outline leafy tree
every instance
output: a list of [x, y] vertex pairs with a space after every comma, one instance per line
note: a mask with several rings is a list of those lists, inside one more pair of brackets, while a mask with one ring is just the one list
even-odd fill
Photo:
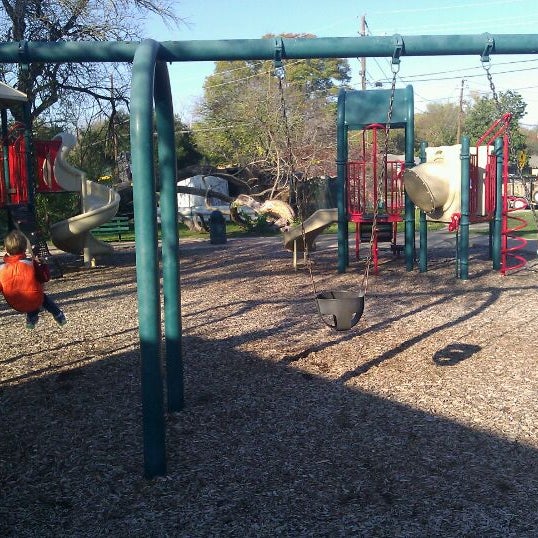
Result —
[[[350, 81], [348, 60], [331, 59], [327, 60], [312, 60], [284, 61], [284, 70], [278, 73], [271, 61], [216, 62], [214, 74], [207, 78], [204, 87], [204, 98], [198, 110], [199, 119], [195, 125], [195, 136], [199, 146], [215, 165], [235, 165], [247, 171], [253, 192], [267, 191], [270, 196], [288, 189], [296, 177], [308, 178], [327, 174], [334, 166], [335, 124], [335, 97], [338, 85]], [[308, 35], [285, 35], [285, 37], [315, 37]]]
[[505, 113], [512, 113], [509, 132], [510, 136], [510, 160], [514, 164], [518, 152], [526, 149], [526, 141], [518, 122], [526, 113], [526, 104], [518, 93], [510, 90], [504, 93], [500, 92], [497, 101], [493, 98], [483, 97], [477, 98], [466, 115], [464, 131], [471, 139], [471, 144], [475, 144], [478, 140], [488, 129], [491, 125]]
[[67, 192], [59, 192], [57, 193], [37, 193], [35, 197], [35, 209], [39, 228], [41, 233], [48, 238], [48, 231], [51, 224], [81, 213], [81, 197], [79, 193]]
[[182, 168], [194, 165], [202, 160], [203, 156], [196, 144], [195, 138], [191, 130], [183, 123], [178, 115], [175, 116], [175, 134], [176, 148], [177, 166]]
[[415, 140], [418, 146], [422, 142], [427, 142], [429, 146], [433, 146], [452, 145], [457, 143], [458, 124], [460, 111], [458, 105], [451, 103], [429, 103], [424, 113], [415, 114]]
[[527, 149], [528, 154], [533, 155], [538, 155], [538, 126], [534, 126], [534, 127], [527, 129], [522, 128], [521, 130], [525, 138]]
[[121, 112], [115, 115], [113, 122], [102, 116], [77, 129], [77, 144], [70, 154], [70, 160], [73, 165], [85, 171], [89, 179], [103, 181], [108, 176], [110, 184], [119, 182], [118, 162], [121, 154], [128, 152], [130, 148], [129, 129], [129, 117], [126, 112]]

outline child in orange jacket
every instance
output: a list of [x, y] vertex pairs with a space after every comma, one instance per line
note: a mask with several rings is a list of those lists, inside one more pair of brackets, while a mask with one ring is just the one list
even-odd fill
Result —
[[61, 326], [65, 325], [66, 321], [65, 315], [55, 302], [45, 293], [43, 283], [50, 279], [50, 273], [47, 265], [42, 263], [36, 258], [32, 259], [26, 258], [26, 252], [28, 241], [25, 235], [16, 229], [6, 235], [4, 245], [7, 253], [4, 257], [4, 264], [0, 265], [0, 290], [7, 302], [13, 309], [26, 314], [26, 328], [31, 329], [35, 328], [39, 318], [39, 312], [44, 309], [51, 313], [56, 322]]

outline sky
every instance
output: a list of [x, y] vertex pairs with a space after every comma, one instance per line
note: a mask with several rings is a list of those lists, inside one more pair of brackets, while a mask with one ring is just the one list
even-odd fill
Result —
[[[405, 36], [461, 34], [536, 34], [538, 26], [538, 3], [534, 0], [467, 0], [448, 0], [444, 3], [434, 3], [430, 1], [374, 0], [334, 0], [330, 3], [310, 0], [274, 0], [263, 2], [256, 0], [178, 0], [176, 13], [183, 21], [178, 28], [170, 29], [156, 18], [148, 19], [145, 29], [145, 37], [165, 41], [239, 39], [257, 39], [266, 34], [307, 33], [322, 37], [359, 37], [363, 16], [366, 23], [366, 35], [381, 36], [400, 34], [405, 41]], [[415, 113], [424, 112], [429, 103], [459, 103], [462, 92], [464, 101], [474, 94], [492, 96], [489, 82], [479, 56], [467, 56], [402, 57], [397, 80], [397, 88], [413, 84], [415, 99]], [[538, 125], [538, 55], [499, 55], [491, 54], [490, 71], [497, 93], [512, 90], [518, 92], [527, 104], [527, 114], [520, 123], [528, 127]], [[203, 95], [204, 79], [213, 72], [214, 62], [177, 62], [169, 65], [175, 111], [189, 124], [195, 102]], [[381, 82], [390, 89], [391, 69], [389, 58], [366, 58], [367, 89], [374, 88], [376, 82]], [[360, 60], [349, 58], [354, 88], [361, 89]]]

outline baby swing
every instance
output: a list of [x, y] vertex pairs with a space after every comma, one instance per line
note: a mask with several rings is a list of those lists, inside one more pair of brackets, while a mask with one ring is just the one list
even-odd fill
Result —
[[[368, 252], [363, 275], [358, 291], [346, 290], [338, 290], [318, 291], [316, 285], [313, 274], [309, 248], [304, 224], [305, 218], [305, 209], [304, 188], [300, 197], [297, 186], [297, 178], [292, 169], [293, 187], [301, 223], [302, 242], [305, 255], [305, 262], [307, 266], [319, 317], [326, 326], [337, 331], [344, 331], [349, 330], [357, 324], [363, 315], [365, 298], [368, 287], [368, 281], [375, 250], [377, 246], [378, 222], [380, 214], [385, 211], [383, 192], [387, 187], [387, 170], [388, 142], [393, 110], [396, 81], [396, 77], [399, 70], [399, 58], [394, 57], [392, 67], [393, 75], [386, 123], [384, 127], [384, 149], [380, 173], [373, 177], [375, 198], [371, 218], [371, 228]], [[291, 163], [293, 159], [283, 86], [282, 84], [283, 71], [280, 65], [277, 73], [282, 113], [286, 134], [287, 152]]]

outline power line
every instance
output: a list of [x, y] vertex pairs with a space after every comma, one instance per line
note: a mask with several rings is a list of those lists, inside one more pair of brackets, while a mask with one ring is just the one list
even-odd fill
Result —
[[[416, 78], [413, 76], [406, 77], [402, 77], [402, 80], [409, 82], [411, 81], [416, 82], [430, 82], [434, 81], [439, 82], [439, 81], [459, 79], [462, 77], [457, 75], [452, 77], [430, 78], [424, 79]], [[496, 72], [496, 75], [517, 73], [521, 72], [530, 71], [534, 71], [538, 68], [527, 68], [516, 70], [502, 71]], [[482, 73], [475, 74], [466, 75], [466, 78], [471, 78], [482, 77], [485, 75]], [[418, 76], [424, 76], [422, 75], [415, 75]]]
[[479, 7], [484, 6], [490, 8], [496, 4], [520, 3], [524, 0], [488, 0], [488, 1], [469, 3], [461, 3], [449, 5], [440, 5], [436, 4], [435, 6], [420, 8], [408, 8], [397, 10], [381, 11], [374, 13], [380, 15], [391, 14], [397, 14], [412, 13], [434, 11], [457, 9], [468, 9], [474, 7]]

